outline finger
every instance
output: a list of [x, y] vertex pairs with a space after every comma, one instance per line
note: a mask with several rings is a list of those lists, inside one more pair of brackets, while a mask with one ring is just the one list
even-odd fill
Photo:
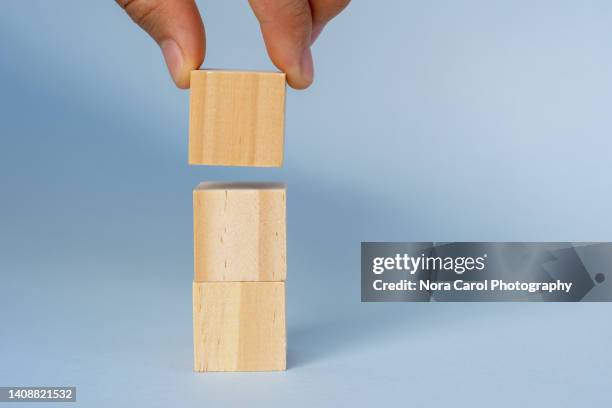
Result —
[[195, 0], [115, 0], [119, 5], [123, 7], [130, 17], [152, 37], [160, 46], [169, 71], [176, 85], [181, 88], [189, 88], [190, 71], [199, 68], [203, 61], [205, 52], [205, 36], [204, 27]]
[[314, 71], [312, 56], [310, 49], [310, 42], [312, 27], [312, 18], [310, 6], [307, 0], [248, 0], [259, 22], [268, 53], [272, 61], [279, 69], [287, 74], [287, 80], [290, 86], [297, 89], [307, 88], [313, 81]]
[[328, 22], [335, 17], [349, 4], [350, 0], [309, 0], [312, 14], [312, 26], [313, 24], [311, 39], [311, 44], [314, 43]]

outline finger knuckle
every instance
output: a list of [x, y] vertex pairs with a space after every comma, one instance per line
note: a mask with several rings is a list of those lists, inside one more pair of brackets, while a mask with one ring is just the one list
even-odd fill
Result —
[[155, 20], [151, 17], [154, 16], [161, 7], [161, 2], [154, 0], [116, 0], [119, 4], [127, 13], [135, 23], [146, 29], [151, 29], [155, 22]]
[[311, 18], [311, 10], [308, 1], [292, 0], [284, 2], [283, 8], [284, 14], [293, 19], [300, 20], [305, 20]]

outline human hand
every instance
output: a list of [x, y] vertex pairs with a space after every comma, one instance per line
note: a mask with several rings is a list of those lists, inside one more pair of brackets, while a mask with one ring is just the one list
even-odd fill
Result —
[[[276, 67], [287, 74], [287, 81], [292, 88], [301, 89], [308, 87], [313, 81], [314, 69], [310, 47], [317, 38], [327, 23], [345, 8], [351, 0], [248, 0], [258, 20], [269, 56]], [[205, 30], [195, 0], [116, 0], [132, 19], [148, 33], [160, 46], [170, 73], [177, 86], [181, 88], [189, 88], [190, 72], [200, 67], [205, 57]]]

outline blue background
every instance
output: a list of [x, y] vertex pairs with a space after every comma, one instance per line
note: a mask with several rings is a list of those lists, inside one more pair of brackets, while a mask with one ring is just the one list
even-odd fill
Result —
[[[270, 406], [407, 405], [490, 407], [545, 406], [603, 407], [612, 404], [611, 304], [360, 304], [359, 251], [361, 241], [581, 241], [612, 240], [612, 188], [612, 3], [608, 1], [355, 1], [322, 35], [314, 49], [318, 77], [311, 90], [288, 93], [285, 167], [277, 169], [191, 167], [187, 165], [188, 93], [173, 88], [158, 48], [113, 2], [3, 0], [0, 11], [0, 385], [76, 385], [81, 406], [231, 406], [239, 403]], [[288, 182], [289, 251], [288, 312], [289, 371], [282, 373], [194, 374], [192, 368], [191, 288], [192, 272], [192, 188], [201, 180], [271, 180]], [[210, 1], [200, 5], [208, 26], [207, 67], [271, 69], [254, 17], [244, 2]]]

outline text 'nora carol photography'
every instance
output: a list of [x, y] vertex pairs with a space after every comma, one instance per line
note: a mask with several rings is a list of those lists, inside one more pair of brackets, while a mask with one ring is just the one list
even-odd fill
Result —
[[388, 290], [393, 291], [415, 291], [415, 290], [428, 291], [525, 291], [529, 293], [535, 293], [543, 291], [551, 293], [560, 290], [569, 293], [573, 284], [561, 281], [551, 282], [508, 282], [496, 279], [475, 282], [465, 281], [460, 279], [450, 282], [445, 282], [425, 280], [412, 281], [404, 280], [397, 282], [385, 282], [379, 279], [373, 282], [373, 290], [382, 291]]

